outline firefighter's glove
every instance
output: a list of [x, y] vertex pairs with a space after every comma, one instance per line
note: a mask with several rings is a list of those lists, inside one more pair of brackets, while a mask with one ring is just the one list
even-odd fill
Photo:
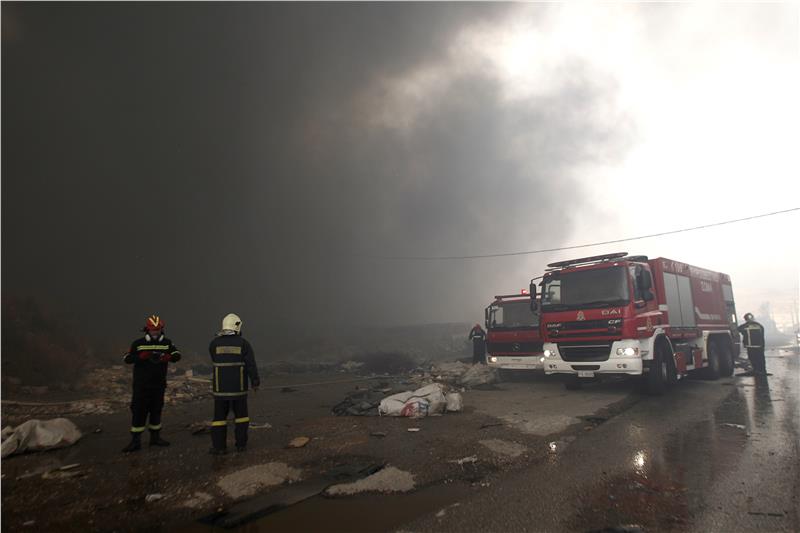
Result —
[[138, 356], [140, 360], [146, 360], [150, 358], [152, 352], [148, 351], [141, 351], [143, 352], [139, 352]]
[[162, 362], [167, 362], [171, 361], [171, 355], [168, 353], [163, 353], [162, 355], [161, 353], [160, 360]]

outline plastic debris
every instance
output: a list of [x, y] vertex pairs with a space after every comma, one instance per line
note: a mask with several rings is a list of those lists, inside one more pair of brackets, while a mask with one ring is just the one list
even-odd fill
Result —
[[736, 428], [737, 429], [745, 430], [746, 428], [744, 425], [731, 423], [722, 423], [721, 425], [723, 426]]
[[75, 424], [66, 418], [57, 418], [50, 420], [29, 420], [15, 427], [8, 426], [2, 430], [2, 458], [27, 451], [41, 451], [71, 446], [81, 438], [82, 434]]

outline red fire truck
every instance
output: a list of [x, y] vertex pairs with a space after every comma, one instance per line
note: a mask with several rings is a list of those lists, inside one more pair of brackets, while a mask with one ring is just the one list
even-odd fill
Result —
[[485, 309], [485, 322], [487, 333], [487, 364], [498, 369], [505, 374], [517, 370], [529, 370], [542, 369], [543, 362], [542, 343], [538, 309], [531, 309], [531, 301], [526, 290], [521, 294], [495, 296], [495, 300]]
[[535, 299], [536, 285], [531, 280], [531, 307], [540, 309], [544, 344], [544, 369], [546, 374], [567, 374], [566, 388], [579, 388], [583, 379], [612, 374], [642, 375], [648, 392], [659, 394], [690, 371], [701, 369], [707, 379], [733, 375], [733, 359], [739, 352], [739, 337], [736, 327], [736, 314], [730, 276], [665, 258], [649, 259], [645, 256], [630, 256], [626, 253], [616, 253], [550, 263], [541, 281], [541, 298]]

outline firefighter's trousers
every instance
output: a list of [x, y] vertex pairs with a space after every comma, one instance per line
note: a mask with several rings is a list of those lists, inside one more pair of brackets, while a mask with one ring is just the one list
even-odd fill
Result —
[[762, 346], [762, 348], [747, 348], [748, 356], [754, 372], [757, 373], [766, 373], [765, 354], [765, 350]]
[[[153, 431], [157, 431], [161, 429], [161, 416], [164, 403], [164, 396], [165, 388], [161, 387], [146, 388], [144, 387], [134, 387], [131, 404], [130, 406], [132, 413], [131, 433], [139, 434], [148, 428]], [[149, 415], [149, 424], [147, 424], [148, 420]]]
[[216, 450], [226, 449], [227, 427], [227, 417], [228, 413], [232, 408], [235, 418], [235, 445], [238, 447], [245, 447], [248, 439], [249, 418], [248, 413], [247, 396], [245, 395], [229, 398], [224, 398], [216, 397], [214, 401], [214, 414], [211, 431], [212, 439], [212, 445]]
[[485, 364], [485, 340], [481, 338], [473, 338], [473, 364]]

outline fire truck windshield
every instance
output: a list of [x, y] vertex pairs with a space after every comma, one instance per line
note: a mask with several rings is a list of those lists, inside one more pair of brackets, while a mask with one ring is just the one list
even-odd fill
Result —
[[545, 277], [542, 286], [542, 311], [551, 311], [570, 310], [579, 308], [606, 307], [612, 305], [623, 305], [629, 302], [629, 294], [627, 270], [623, 267], [590, 269], [564, 273], [555, 273]]
[[518, 301], [509, 301], [492, 304], [489, 309], [489, 327], [492, 329], [509, 328], [536, 327], [539, 323], [539, 314], [531, 312], [530, 305], [530, 301], [526, 299]]

